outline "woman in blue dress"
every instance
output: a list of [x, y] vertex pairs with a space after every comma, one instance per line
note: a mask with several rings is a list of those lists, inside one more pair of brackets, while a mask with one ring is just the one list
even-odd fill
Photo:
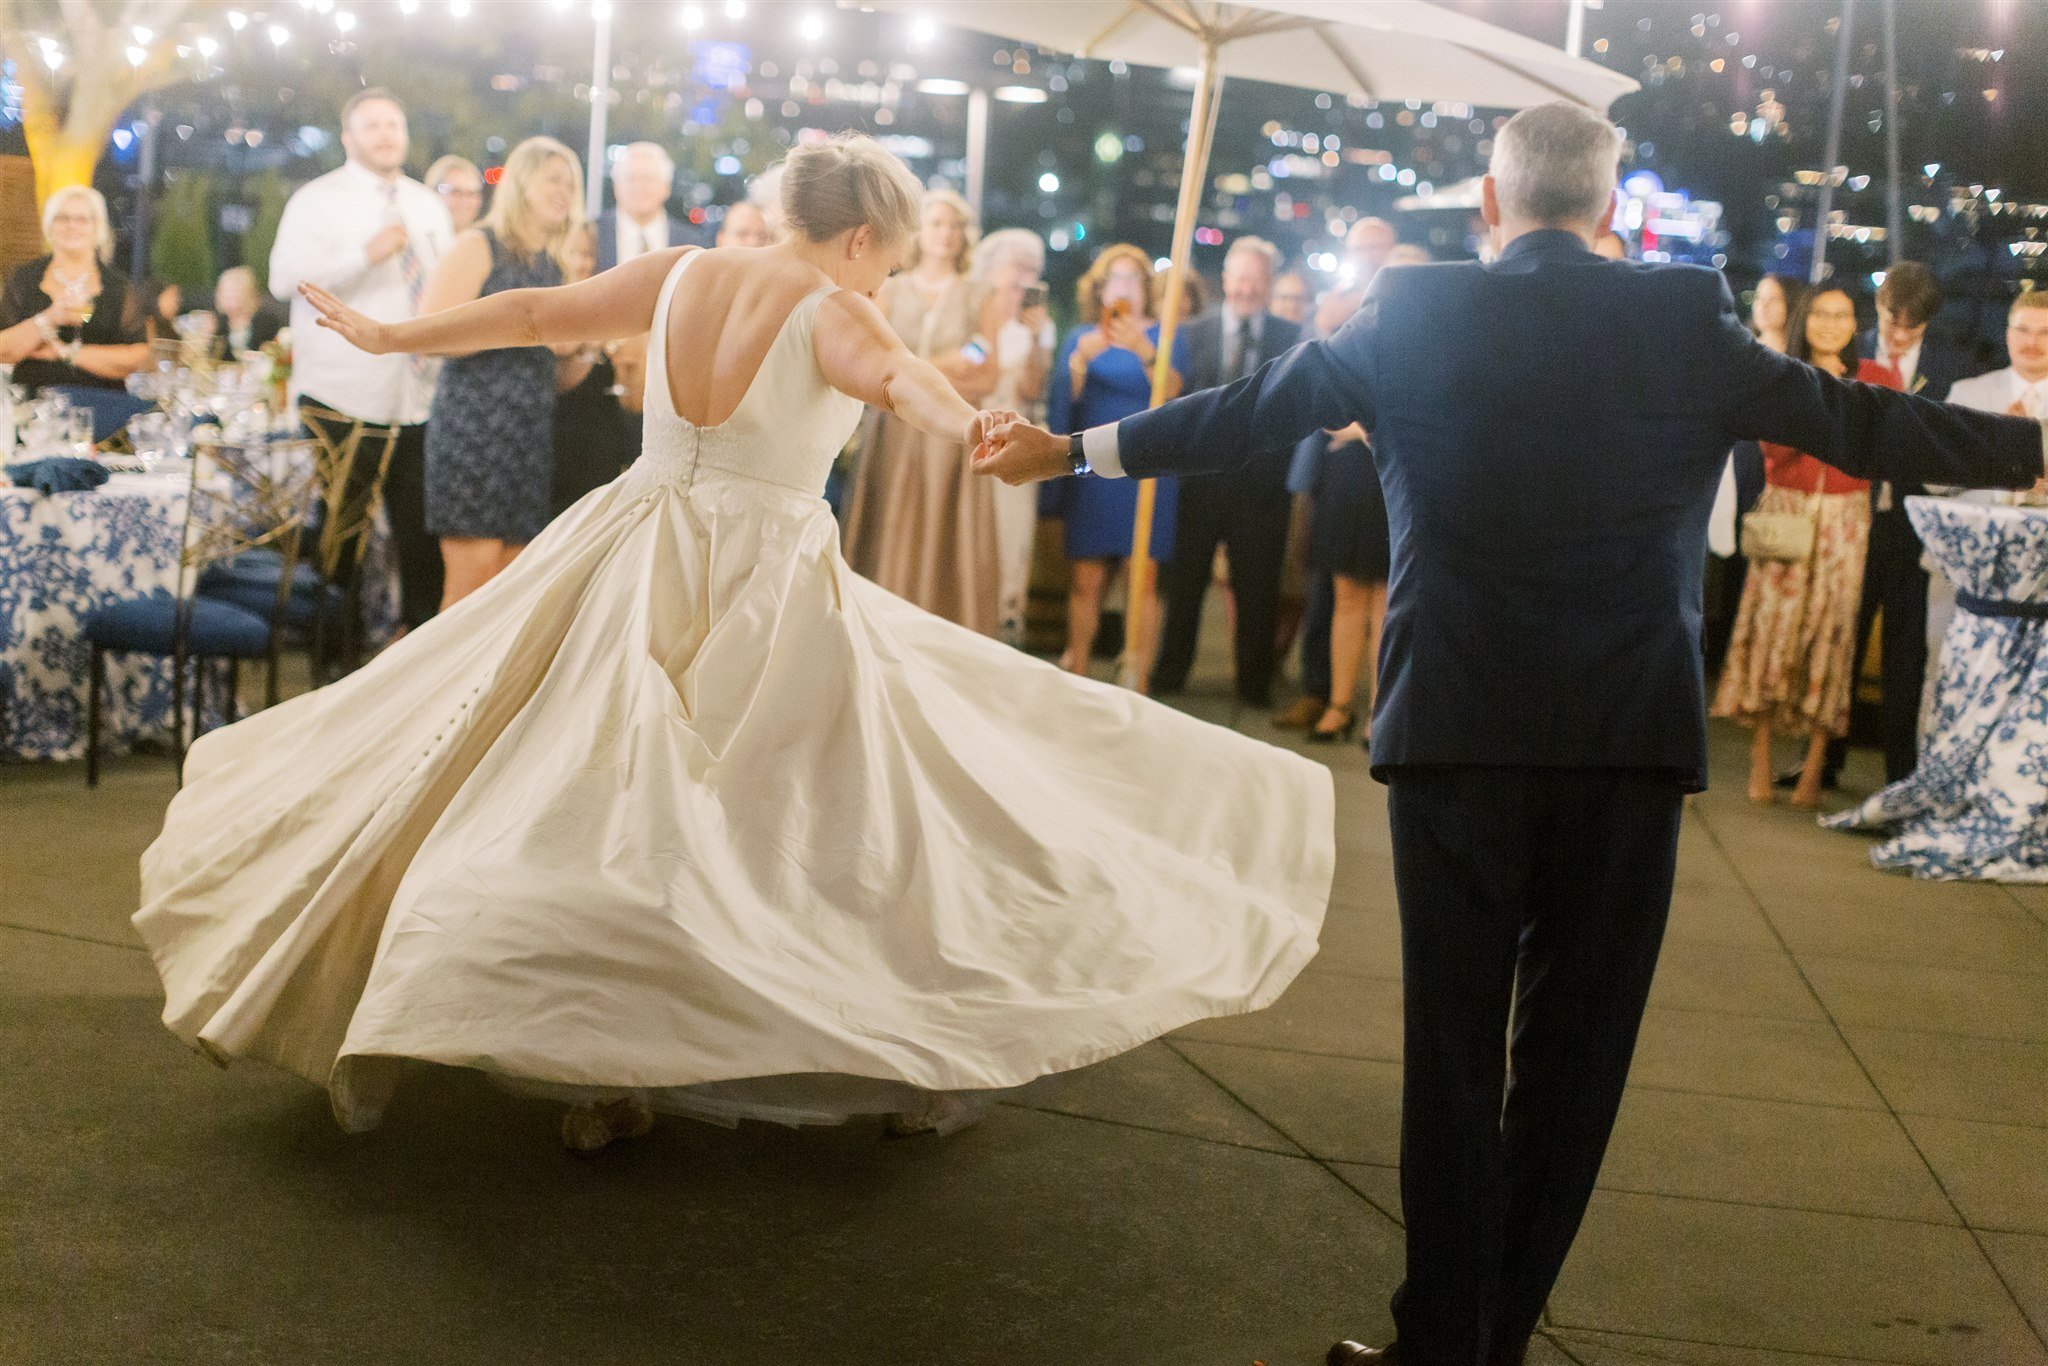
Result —
[[[1150, 406], [1152, 367], [1160, 328], [1148, 317], [1153, 274], [1150, 258], [1136, 246], [1116, 243], [1103, 249], [1079, 284], [1078, 299], [1083, 324], [1068, 334], [1050, 376], [1046, 418], [1051, 431], [1070, 433], [1117, 421]], [[1060, 665], [1071, 672], [1087, 673], [1105, 591], [1132, 546], [1139, 481], [1082, 476], [1049, 482], [1042, 497], [1041, 515], [1063, 519], [1065, 548], [1071, 569], [1068, 606], [1068, 644]], [[1150, 542], [1152, 557], [1161, 563], [1170, 558], [1174, 535], [1176, 483], [1171, 477], [1159, 479]], [[1150, 674], [1160, 615], [1156, 576], [1153, 601], [1144, 613], [1143, 627], [1129, 649], [1132, 680], [1141, 692]], [[1175, 339], [1167, 398], [1178, 395], [1187, 364], [1183, 334]]]

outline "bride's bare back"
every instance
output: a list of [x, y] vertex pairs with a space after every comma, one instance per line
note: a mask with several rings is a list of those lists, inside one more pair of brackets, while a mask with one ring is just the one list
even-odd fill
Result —
[[666, 321], [666, 376], [677, 416], [697, 427], [715, 427], [731, 420], [795, 308], [804, 298], [833, 282], [813, 266], [767, 248], [709, 249], [681, 275]]

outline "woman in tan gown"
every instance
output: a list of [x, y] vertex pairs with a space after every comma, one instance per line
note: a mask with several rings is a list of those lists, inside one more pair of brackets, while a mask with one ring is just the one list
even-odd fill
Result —
[[[887, 415], [871, 411], [848, 502], [844, 539], [846, 557], [855, 571], [935, 615], [991, 636], [998, 634], [1000, 575], [993, 488], [971, 474], [968, 450], [956, 441], [929, 435]], [[999, 374], [984, 327], [989, 288], [967, 274], [977, 228], [969, 205], [952, 191], [930, 191], [925, 198], [917, 242], [905, 270], [886, 281], [876, 301], [910, 351], [933, 364], [970, 404], [980, 404], [992, 391]]]

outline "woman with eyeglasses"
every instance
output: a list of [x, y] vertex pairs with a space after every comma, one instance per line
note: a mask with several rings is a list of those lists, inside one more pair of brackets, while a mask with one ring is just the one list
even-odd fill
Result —
[[0, 363], [14, 366], [13, 381], [33, 392], [47, 386], [87, 386], [120, 389], [129, 375], [145, 365], [148, 355], [142, 313], [127, 277], [110, 265], [114, 245], [103, 196], [87, 186], [69, 186], [53, 192], [43, 207], [42, 226], [49, 253], [13, 271], [0, 294]]
[[429, 169], [425, 182], [440, 198], [452, 221], [454, 230], [458, 234], [473, 226], [482, 213], [484, 202], [484, 182], [480, 170], [468, 159], [450, 154], [438, 158]]
[[[1790, 804], [1809, 811], [1819, 806], [1827, 741], [1847, 734], [1857, 620], [1871, 521], [1868, 482], [1844, 474], [1793, 448], [1763, 443], [1767, 482], [1755, 514], [1806, 519], [1814, 526], [1810, 552], [1800, 559], [1752, 558], [1712, 713], [1737, 720], [1754, 730], [1748, 791], [1751, 801], [1767, 805], [1774, 800], [1771, 743], [1773, 731], [1805, 734], [1807, 751]], [[1831, 374], [1894, 388], [1903, 387], [1894, 368], [1858, 357], [1856, 305], [1843, 289], [1830, 286], [1796, 301], [1786, 324], [1786, 353]]]

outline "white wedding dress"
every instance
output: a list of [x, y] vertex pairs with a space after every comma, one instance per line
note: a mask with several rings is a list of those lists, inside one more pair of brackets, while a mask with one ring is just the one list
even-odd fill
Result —
[[[922, 1092], [990, 1091], [1108, 1057], [1190, 1021], [1267, 1006], [1313, 955], [1334, 869], [1332, 784], [1321, 766], [1096, 682], [1076, 678], [909, 605], [849, 571], [820, 489], [861, 407], [825, 384], [813, 355], [812, 322], [829, 286], [795, 306], [731, 419], [700, 429], [675, 414], [659, 325], [650, 349], [643, 456], [624, 476], [570, 508], [498, 578], [346, 679], [203, 737], [143, 867], [138, 927], [163, 977], [169, 1028], [214, 1056], [262, 1058], [325, 1086], [345, 1127], [375, 1124], [406, 1058], [474, 1068], [519, 1087], [576, 1099], [625, 1092], [703, 1118], [820, 1122], [916, 1108]], [[692, 252], [666, 280], [655, 316], [664, 321]]]

